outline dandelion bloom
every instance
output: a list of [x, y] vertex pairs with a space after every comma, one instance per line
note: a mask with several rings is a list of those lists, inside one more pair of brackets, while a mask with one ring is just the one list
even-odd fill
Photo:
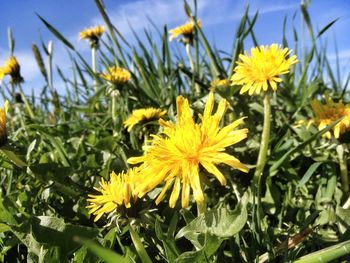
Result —
[[124, 128], [126, 128], [129, 133], [135, 125], [142, 122], [142, 121], [149, 120], [158, 119], [166, 114], [166, 111], [164, 110], [153, 108], [143, 108], [141, 109], [133, 110], [132, 114], [124, 121]]
[[130, 80], [131, 76], [130, 72], [127, 70], [123, 68], [113, 66], [113, 67], [108, 68], [107, 72], [101, 73], [100, 76], [104, 79], [116, 85], [122, 85], [126, 84]]
[[228, 79], [214, 79], [210, 84], [210, 88], [211, 90], [215, 90], [217, 88], [221, 88], [221, 87], [225, 88], [230, 86], [230, 80]]
[[7, 133], [6, 118], [6, 114], [8, 110], [8, 105], [9, 103], [7, 99], [4, 104], [4, 108], [2, 110], [0, 107], [0, 146], [2, 146], [7, 140]]
[[[170, 35], [169, 40], [171, 41], [181, 35], [184, 37], [186, 43], [187, 42], [192, 43], [195, 27], [195, 23], [192, 21], [187, 22], [187, 23], [170, 30], [169, 31]], [[197, 22], [197, 24], [200, 28], [201, 27], [201, 23], [199, 19]]]
[[97, 45], [102, 35], [105, 31], [104, 27], [99, 25], [98, 26], [85, 29], [79, 33], [80, 39], [84, 39], [89, 40], [91, 45]]
[[130, 209], [132, 203], [136, 202], [137, 196], [135, 190], [136, 182], [138, 174], [137, 173], [138, 171], [134, 169], [130, 169], [125, 173], [123, 172], [117, 175], [113, 171], [110, 176], [110, 180], [107, 182], [102, 178], [100, 182], [100, 188], [94, 188], [102, 194], [96, 195], [89, 195], [89, 198], [86, 200], [91, 203], [86, 207], [90, 209], [89, 214], [93, 214], [95, 217], [94, 222], [99, 220], [103, 214], [108, 214], [116, 210], [118, 207], [123, 206]]
[[250, 96], [254, 93], [259, 94], [261, 90], [267, 91], [270, 87], [273, 91], [277, 91], [277, 84], [283, 80], [279, 76], [289, 72], [290, 67], [294, 64], [298, 62], [295, 55], [289, 56], [291, 52], [286, 48], [282, 49], [282, 47], [276, 44], [272, 44], [271, 46], [264, 46], [256, 47], [251, 49], [251, 55], [246, 53], [245, 55], [241, 54], [239, 56], [240, 60], [234, 70], [234, 74], [232, 75], [231, 80], [233, 85], [242, 85], [240, 92], [240, 95], [248, 91]]
[[[333, 122], [342, 118], [344, 118], [333, 127], [333, 134], [335, 138], [339, 138], [340, 134], [350, 130], [350, 104], [345, 104], [341, 101], [335, 103], [327, 94], [325, 97], [326, 104], [323, 104], [319, 101], [315, 99], [311, 101], [311, 106], [315, 114], [315, 118], [314, 118], [308, 122], [308, 126], [314, 124], [321, 130]], [[332, 135], [330, 131], [329, 131], [324, 134], [325, 138], [331, 139]]]
[[193, 119], [188, 100], [181, 96], [177, 97], [177, 123], [164, 122], [161, 118], [160, 123], [164, 128], [163, 134], [159, 136], [153, 134], [153, 139], [151, 145], [144, 147], [144, 156], [130, 158], [128, 162], [132, 164], [141, 163], [140, 170], [142, 170], [142, 179], [136, 189], [140, 198], [161, 183], [166, 182], [156, 200], [156, 205], [163, 199], [166, 192], [172, 185], [173, 187], [169, 202], [169, 206], [173, 208], [175, 206], [180, 194], [182, 184], [181, 204], [185, 209], [189, 204], [189, 198], [191, 189], [192, 189], [195, 201], [201, 206], [204, 204], [204, 194], [201, 186], [200, 173], [200, 165], [209, 173], [218, 179], [222, 185], [226, 185], [226, 178], [217, 167], [218, 164], [223, 163], [240, 170], [244, 172], [248, 172], [248, 168], [235, 157], [225, 152], [225, 148], [241, 141], [247, 137], [248, 129], [242, 129], [236, 130], [236, 127], [243, 123], [243, 117], [220, 129], [220, 123], [228, 106], [226, 100], [222, 99], [219, 104], [216, 113], [212, 115], [214, 104], [214, 94], [210, 93], [204, 110], [204, 114], [199, 116], [202, 122], [196, 124]]
[[23, 82], [23, 79], [20, 73], [20, 66], [15, 56], [11, 56], [5, 63], [4, 66], [0, 67], [0, 80], [4, 78], [5, 75], [9, 75], [11, 78], [11, 82], [15, 84], [17, 84]]

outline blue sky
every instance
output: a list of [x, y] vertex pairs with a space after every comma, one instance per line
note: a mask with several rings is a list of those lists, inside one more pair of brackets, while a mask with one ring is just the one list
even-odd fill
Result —
[[[64, 46], [48, 31], [34, 13], [38, 13], [53, 25], [71, 41], [82, 54], [88, 55], [88, 46], [86, 42], [78, 41], [78, 32], [84, 28], [94, 25], [103, 23], [93, 0], [61, 0], [57, 1], [39, 0], [22, 0], [6, 1], [2, 0], [0, 4], [1, 15], [0, 20], [0, 65], [8, 56], [7, 28], [11, 26], [15, 39], [15, 53], [21, 65], [22, 73], [26, 81], [24, 85], [26, 91], [39, 85], [40, 89], [44, 83], [31, 52], [31, 43], [40, 44], [40, 35], [46, 44], [51, 39], [54, 43], [54, 64], [58, 64], [62, 68], [67, 70], [70, 66], [66, 54]], [[288, 17], [287, 29], [290, 36], [293, 22], [300, 31], [300, 11], [292, 22], [294, 12], [299, 10], [300, 0], [261, 0], [257, 1], [231, 0], [198, 0], [198, 17], [202, 20], [202, 25], [209, 40], [216, 43], [217, 48], [230, 52], [235, 31], [245, 7], [249, 3], [252, 15], [258, 9], [260, 14], [255, 28], [255, 32], [260, 44], [281, 43], [282, 37], [282, 25], [284, 17]], [[169, 29], [187, 21], [183, 8], [183, 2], [179, 0], [105, 0], [105, 5], [113, 23], [124, 35], [128, 39], [132, 41], [132, 37], [129, 22], [136, 31], [141, 31], [145, 27], [152, 28], [146, 17], [151, 18], [160, 29], [166, 23]], [[335, 61], [333, 42], [336, 36], [341, 61], [341, 65], [345, 72], [349, 72], [350, 60], [350, 44], [347, 33], [350, 23], [350, 0], [318, 0], [313, 1], [309, 10], [314, 26], [320, 29], [336, 18], [340, 18], [325, 36], [328, 42], [330, 58]], [[57, 87], [61, 84], [56, 76], [55, 80]], [[251, 48], [248, 42], [246, 48]]]

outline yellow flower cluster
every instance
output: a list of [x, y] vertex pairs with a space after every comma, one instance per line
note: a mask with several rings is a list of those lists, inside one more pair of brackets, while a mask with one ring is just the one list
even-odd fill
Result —
[[248, 91], [249, 95], [253, 95], [254, 93], [259, 94], [262, 90], [266, 92], [270, 87], [273, 91], [277, 91], [277, 83], [283, 82], [279, 76], [288, 73], [291, 66], [292, 65], [298, 62], [295, 55], [288, 57], [290, 55], [291, 51], [276, 44], [272, 44], [271, 46], [264, 46], [256, 47], [251, 49], [251, 55], [246, 53], [245, 55], [241, 54], [239, 56], [240, 60], [234, 70], [234, 73], [231, 78], [232, 85], [242, 85], [240, 92], [240, 95]]
[[204, 196], [201, 184], [200, 173], [200, 164], [208, 172], [217, 178], [223, 186], [226, 184], [226, 178], [217, 167], [218, 164], [223, 163], [240, 170], [244, 172], [248, 172], [247, 166], [243, 164], [235, 157], [226, 153], [225, 148], [241, 141], [247, 137], [248, 129], [243, 129], [235, 130], [239, 125], [243, 123], [243, 118], [239, 119], [227, 126], [220, 128], [220, 122], [228, 106], [226, 100], [222, 99], [219, 104], [216, 113], [212, 115], [214, 104], [214, 94], [210, 93], [205, 107], [203, 117], [201, 114], [201, 123], [195, 123], [192, 116], [188, 100], [181, 96], [177, 97], [177, 123], [166, 122], [160, 119], [160, 124], [165, 128], [161, 136], [153, 135], [152, 145], [144, 147], [144, 156], [130, 158], [128, 162], [132, 164], [142, 163], [140, 169], [142, 172], [142, 180], [136, 187], [139, 197], [141, 197], [156, 187], [156, 186], [165, 182], [163, 189], [156, 201], [157, 205], [163, 199], [166, 192], [172, 185], [173, 188], [169, 202], [170, 207], [174, 207], [179, 197], [182, 184], [182, 190], [181, 199], [182, 207], [187, 207], [189, 204], [190, 191], [193, 191], [194, 198], [198, 205], [203, 205], [204, 201]]
[[210, 84], [210, 89], [214, 91], [215, 89], [220, 88], [224, 88], [229, 87], [231, 82], [230, 81], [229, 79], [214, 79]]
[[[319, 101], [315, 99], [311, 101], [311, 106], [315, 114], [315, 118], [314, 118], [308, 122], [308, 126], [314, 124], [321, 130], [333, 122], [342, 118], [344, 118], [333, 127], [333, 136], [336, 138], [340, 138], [338, 137], [345, 132], [350, 130], [350, 104], [345, 104], [341, 101], [335, 103], [327, 94], [325, 97], [325, 104], [323, 104]], [[325, 138], [332, 139], [332, 133], [329, 131], [324, 134]]]
[[127, 84], [131, 77], [131, 75], [129, 71], [123, 68], [112, 66], [114, 67], [107, 68], [109, 69], [105, 72], [100, 74], [101, 77], [106, 80], [113, 84], [118, 85], [122, 85]]
[[92, 41], [94, 41], [98, 42], [102, 35], [105, 31], [104, 27], [102, 26], [97, 26], [93, 27], [87, 28], [80, 32], [79, 35], [80, 39], [86, 39]]
[[[169, 30], [170, 36], [169, 35], [169, 40], [171, 41], [181, 35], [184, 37], [184, 42], [187, 43], [192, 43], [194, 33], [195, 29], [195, 23], [192, 21], [190, 21], [186, 23], [173, 29]], [[201, 27], [201, 22], [199, 19], [197, 22], [197, 26], [200, 27]]]
[[23, 79], [20, 73], [20, 66], [15, 56], [11, 56], [0, 69], [0, 80], [4, 78], [5, 75], [9, 75], [11, 78], [11, 82], [15, 84], [17, 84], [23, 82]]
[[137, 196], [135, 189], [137, 183], [140, 178], [138, 175], [138, 169], [130, 169], [125, 173], [115, 174], [113, 171], [110, 176], [110, 179], [107, 183], [102, 177], [100, 184], [100, 188], [96, 188], [94, 189], [102, 194], [96, 195], [89, 195], [89, 199], [86, 200], [91, 203], [86, 207], [90, 209], [88, 214], [93, 214], [95, 217], [94, 221], [98, 221], [103, 214], [107, 214], [112, 212], [121, 206], [125, 206], [126, 208], [130, 208], [132, 203], [136, 202]]
[[148, 108], [142, 109], [144, 108], [141, 109], [133, 110], [132, 114], [124, 121], [124, 128], [127, 128], [127, 131], [130, 132], [134, 126], [144, 121], [158, 119], [166, 114], [166, 111], [164, 110], [153, 108]]

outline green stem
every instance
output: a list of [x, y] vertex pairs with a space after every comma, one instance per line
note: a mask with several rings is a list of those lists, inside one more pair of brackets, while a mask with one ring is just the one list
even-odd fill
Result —
[[93, 46], [91, 49], [92, 59], [92, 70], [94, 74], [93, 78], [94, 80], [93, 79], [93, 84], [95, 92], [97, 92], [97, 86], [96, 77], [95, 75], [97, 71], [96, 66], [96, 47]]
[[339, 164], [341, 179], [341, 186], [344, 193], [344, 194], [348, 195], [349, 193], [349, 182], [348, 173], [347, 162], [345, 152], [344, 145], [340, 144], [336, 147], [337, 155], [338, 153]]
[[139, 236], [135, 230], [134, 229], [130, 222], [129, 226], [129, 230], [131, 237], [133, 243], [138, 254], [140, 258], [142, 263], [152, 263], [152, 261], [149, 256], [143, 245], [141, 240]]
[[271, 121], [271, 113], [270, 98], [269, 93], [266, 93], [264, 97], [264, 118], [263, 129], [261, 139], [261, 143], [255, 171], [253, 179], [253, 190], [255, 195], [257, 207], [257, 217], [256, 224], [257, 222], [258, 231], [260, 231], [260, 223], [263, 216], [261, 206], [261, 195], [262, 177], [264, 169], [266, 163], [266, 159], [269, 146], [270, 129]]
[[260, 189], [261, 178], [266, 162], [266, 160], [268, 149], [270, 133], [271, 113], [270, 98], [268, 93], [266, 93], [264, 99], [264, 121], [262, 134], [261, 139], [261, 144], [260, 148], [253, 181], [254, 185], [257, 189]]
[[190, 66], [192, 70], [192, 73], [194, 73], [194, 65], [192, 56], [190, 48], [191, 47], [190, 44], [186, 44], [186, 52], [189, 60]]
[[119, 93], [119, 91], [118, 90], [114, 88], [114, 89], [111, 93], [112, 99], [111, 114], [113, 122], [113, 130], [114, 132], [117, 122], [117, 116], [118, 118], [117, 109], [117, 101]]
[[323, 198], [328, 202], [330, 202], [332, 200], [335, 190], [337, 182], [337, 178], [336, 173], [334, 173], [328, 178], [327, 183], [326, 189]]
[[206, 212], [206, 204], [205, 200], [201, 203], [197, 203], [197, 216], [198, 216]]
[[21, 85], [19, 83], [18, 85], [22, 99], [26, 107], [26, 109], [29, 115], [32, 120], [35, 118], [34, 115], [34, 114], [28, 101], [24, 93]]
[[[191, 46], [188, 42], [185, 46], [186, 46], [186, 51], [189, 61], [192, 72], [192, 77], [194, 81], [195, 71], [195, 67], [192, 56], [191, 51]], [[200, 94], [200, 88], [198, 84], [193, 81], [194, 83], [195, 90], [196, 94]]]

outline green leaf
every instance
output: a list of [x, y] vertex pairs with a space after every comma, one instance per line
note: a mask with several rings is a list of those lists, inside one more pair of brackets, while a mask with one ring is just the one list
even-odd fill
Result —
[[178, 239], [182, 237], [185, 237], [196, 244], [197, 242], [197, 238], [199, 234], [208, 234], [222, 238], [229, 238], [233, 236], [239, 232], [244, 226], [247, 220], [247, 211], [246, 207], [248, 200], [248, 194], [246, 193], [242, 198], [242, 199], [235, 209], [236, 210], [231, 211], [226, 208], [221, 208], [208, 211], [200, 215], [186, 226], [181, 229], [178, 233], [175, 238]]
[[140, 258], [143, 263], [152, 263], [152, 261], [146, 251], [139, 236], [130, 224], [129, 228], [130, 234], [130, 235], [137, 252]]
[[43, 183], [47, 184], [51, 179], [54, 183], [53, 187], [62, 193], [68, 196], [72, 197], [76, 197], [80, 195], [85, 192], [85, 188], [75, 182], [68, 176], [73, 172], [71, 168], [67, 167], [61, 167], [56, 163], [44, 163], [42, 164], [37, 164], [30, 166], [30, 170], [34, 175], [38, 179]]
[[343, 242], [333, 246], [328, 247], [302, 257], [292, 262], [297, 263], [318, 263], [329, 262], [334, 260], [345, 255], [346, 255], [350, 254], [350, 240]]
[[332, 21], [329, 23], [319, 31], [316, 37], [317, 38], [319, 37], [329, 29], [339, 18], [336, 18], [336, 19]]
[[173, 216], [169, 226], [167, 234], [163, 234], [161, 227], [161, 223], [157, 217], [157, 219], [155, 223], [155, 230], [157, 238], [162, 241], [164, 249], [165, 249], [166, 257], [169, 262], [173, 262], [179, 255], [179, 252], [176, 246], [174, 236], [174, 231], [175, 231], [178, 219], [178, 213], [174, 213], [174, 216]]
[[75, 50], [74, 46], [57, 30], [43, 18], [38, 14], [36, 12], [36, 14], [38, 17], [51, 32], [60, 40], [69, 48], [73, 50]]
[[317, 162], [313, 164], [312, 164], [305, 173], [300, 181], [299, 180], [298, 187], [301, 187], [305, 185], [306, 183], [314, 173], [317, 169], [322, 163], [321, 162]]
[[198, 250], [194, 251], [190, 251], [182, 253], [174, 262], [179, 263], [184, 263], [203, 262], [211, 262], [210, 260], [211, 256], [215, 253], [220, 246], [223, 240], [224, 239], [208, 234], [207, 233], [204, 237], [204, 242], [202, 247]]
[[296, 152], [297, 152], [318, 138], [325, 133], [329, 131], [338, 123], [342, 120], [342, 118], [340, 119], [335, 121], [330, 124], [325, 128], [311, 136], [306, 140], [295, 147], [291, 149], [286, 153], [278, 160], [274, 162], [274, 163], [270, 168], [270, 174], [274, 174], [277, 169], [286, 161], [289, 156]]
[[6, 232], [11, 230], [11, 227], [6, 224], [2, 223], [0, 223], [0, 233]]
[[4, 198], [1, 193], [0, 196], [0, 222], [4, 223], [7, 225], [15, 225], [18, 223], [15, 217], [14, 216], [18, 211], [17, 212], [17, 208], [13, 202], [8, 198], [5, 196]]
[[111, 250], [103, 247], [97, 244], [92, 241], [83, 241], [84, 245], [87, 246], [88, 249], [105, 262], [108, 263], [117, 263], [115, 262], [122, 263], [130, 263], [130, 260]]
[[61, 218], [46, 216], [40, 216], [38, 217], [32, 217], [24, 222], [19, 226], [12, 226], [11, 230], [17, 237], [24, 244], [28, 247], [29, 251], [38, 256], [39, 260], [42, 259], [46, 262], [64, 262], [68, 255], [78, 248], [79, 244], [74, 240], [77, 238], [91, 239], [96, 237], [99, 231], [98, 229], [67, 223]]
[[13, 151], [2, 148], [0, 150], [5, 156], [17, 166], [20, 168], [26, 167], [28, 165], [18, 157]]

